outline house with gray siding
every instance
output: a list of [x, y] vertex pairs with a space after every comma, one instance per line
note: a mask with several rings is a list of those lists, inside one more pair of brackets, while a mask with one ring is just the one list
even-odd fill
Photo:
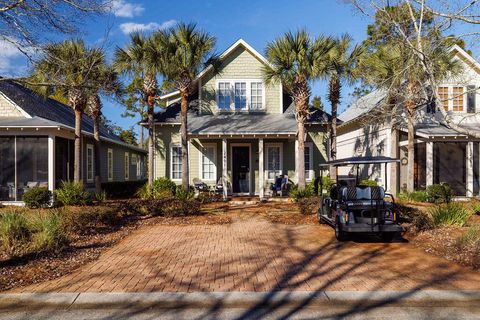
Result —
[[[460, 133], [448, 125], [440, 111], [442, 107], [454, 122], [468, 132], [478, 134], [480, 130], [480, 64], [463, 49], [456, 45], [451, 48], [452, 59], [457, 60], [462, 67], [462, 72], [458, 75], [448, 77], [439, 85], [438, 90], [441, 100], [426, 105], [417, 112], [414, 125], [415, 129], [415, 146], [414, 181], [415, 189], [424, 189], [433, 184], [448, 183], [457, 197], [467, 197], [480, 196], [480, 140], [471, 134]], [[392, 156], [400, 159], [400, 164], [389, 164], [386, 168], [382, 166], [365, 166], [360, 171], [361, 177], [375, 180], [393, 194], [406, 190], [408, 172], [407, 129], [405, 111], [400, 103], [396, 120], [400, 122], [394, 128], [391, 124], [391, 116], [382, 116], [386, 93], [379, 90], [360, 98], [338, 116], [342, 123], [338, 128], [337, 149], [337, 158], [345, 158], [355, 156]], [[353, 168], [342, 168], [340, 174], [345, 177], [355, 175]]]
[[[194, 83], [193, 96], [189, 103], [188, 120], [189, 176], [190, 183], [197, 179], [209, 185], [220, 183], [224, 186], [225, 195], [257, 195], [261, 198], [268, 196], [270, 187], [277, 177], [286, 175], [292, 182], [297, 182], [296, 165], [298, 157], [305, 157], [305, 172], [307, 183], [319, 176], [318, 167], [327, 160], [327, 128], [331, 119], [329, 115], [321, 110], [312, 109], [306, 125], [306, 133], [305, 154], [299, 154], [296, 137], [297, 128], [292, 100], [280, 83], [266, 84], [263, 79], [262, 68], [269, 64], [265, 58], [245, 41], [240, 39], [220, 55], [220, 68], [208, 67], [199, 74]], [[155, 154], [154, 167], [155, 177], [167, 177], [180, 184], [181, 180], [180, 109], [180, 95], [177, 91], [160, 97], [168, 105], [155, 115]]]
[[[0, 203], [21, 203], [23, 193], [29, 188], [39, 186], [53, 190], [60, 185], [62, 181], [73, 181], [74, 135], [75, 117], [72, 108], [52, 99], [45, 99], [29, 89], [14, 81], [2, 80], [0, 84]], [[83, 181], [87, 188], [94, 188], [94, 163], [96, 155], [101, 157], [101, 174], [102, 182], [115, 182], [145, 180], [145, 151], [138, 147], [127, 144], [102, 124], [100, 130], [101, 148], [99, 156], [94, 153], [93, 124], [91, 117], [84, 115], [82, 119], [82, 131], [83, 135], [81, 152], [82, 162], [81, 172]]]

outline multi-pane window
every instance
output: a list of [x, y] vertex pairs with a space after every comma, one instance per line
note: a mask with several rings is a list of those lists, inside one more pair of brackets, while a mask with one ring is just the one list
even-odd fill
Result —
[[312, 151], [313, 153], [312, 146], [310, 145], [305, 145], [304, 152], [304, 157], [305, 175], [305, 179], [307, 180], [311, 180], [313, 175], [312, 165]]
[[235, 92], [234, 90], [235, 104], [235, 109], [246, 109], [247, 105], [247, 96], [246, 83], [244, 82], [237, 82], [234, 84]]
[[453, 111], [459, 112], [463, 112], [464, 110], [464, 92], [463, 87], [453, 87], [453, 95], [452, 99], [453, 105]]
[[214, 145], [208, 145], [203, 147], [202, 152], [201, 161], [202, 179], [205, 180], [209, 180], [214, 181], [216, 178], [216, 163], [215, 159], [216, 155], [216, 149]]
[[182, 177], [182, 150], [181, 146], [172, 146], [171, 149], [171, 178], [176, 180], [180, 180]]
[[448, 92], [448, 87], [440, 87], [438, 88], [438, 92], [440, 99], [440, 103], [444, 108], [447, 112], [448, 110], [448, 99], [449, 101]]
[[107, 168], [108, 180], [111, 181], [113, 180], [113, 150], [109, 148], [107, 152]]
[[255, 110], [262, 109], [263, 107], [263, 97], [262, 90], [263, 92], [262, 83], [260, 82], [252, 82], [251, 85], [251, 93], [250, 97], [251, 103], [251, 109]]
[[230, 98], [230, 94], [231, 96], [230, 89], [230, 83], [228, 82], [220, 82], [218, 85], [218, 105], [220, 109], [226, 109], [226, 110], [230, 109], [230, 103], [231, 105]]
[[92, 182], [94, 178], [94, 174], [93, 170], [94, 164], [93, 166], [94, 158], [93, 159], [94, 155], [93, 145], [87, 144], [87, 182]]
[[274, 180], [277, 176], [281, 174], [282, 167], [281, 150], [281, 146], [279, 145], [271, 145], [266, 147], [266, 153], [267, 159], [266, 163], [267, 175], [267, 179], [270, 180]]

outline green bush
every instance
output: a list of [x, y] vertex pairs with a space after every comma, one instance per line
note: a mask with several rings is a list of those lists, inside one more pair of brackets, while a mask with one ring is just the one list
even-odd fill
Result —
[[378, 186], [378, 185], [377, 181], [368, 179], [364, 179], [359, 182], [359, 186], [363, 186], [368, 187]]
[[472, 209], [473, 213], [478, 214], [476, 215], [480, 215], [480, 203], [476, 202], [478, 203], [474, 203]]
[[84, 186], [82, 182], [63, 182], [61, 188], [55, 190], [55, 194], [56, 200], [59, 204], [64, 205], [84, 205], [91, 204], [93, 200], [92, 194], [84, 190]]
[[427, 187], [426, 192], [427, 201], [433, 203], [448, 203], [450, 202], [453, 195], [453, 193], [451, 187], [447, 184], [434, 184], [432, 185]]
[[223, 195], [220, 193], [200, 192], [197, 198], [197, 199], [200, 203], [205, 204], [210, 203], [219, 202], [223, 201]]
[[[336, 183], [335, 180], [332, 179], [328, 176], [323, 176], [322, 179], [322, 188], [324, 193], [328, 193], [329, 192], [331, 187]], [[320, 188], [320, 184], [318, 187], [318, 193], [319, 195], [321, 191]]]
[[472, 244], [479, 244], [480, 246], [480, 227], [476, 225], [472, 226], [470, 226], [465, 232], [464, 234], [457, 239], [457, 244], [463, 247], [464, 246]]
[[290, 197], [296, 202], [297, 202], [301, 199], [316, 196], [315, 192], [315, 188], [314, 181], [313, 181], [307, 185], [306, 184], [305, 189], [301, 190], [299, 189], [297, 184], [292, 185], [291, 189], [289, 193]]
[[434, 227], [455, 225], [459, 226], [463, 226], [471, 215], [471, 212], [465, 209], [463, 205], [458, 203], [448, 203], [448, 204], [436, 206], [428, 211], [432, 219], [432, 223]]
[[56, 211], [42, 212], [38, 212], [38, 214], [33, 217], [32, 228], [32, 247], [37, 251], [58, 251], [68, 244], [68, 240], [66, 232], [64, 228], [63, 217], [59, 211], [55, 210]]
[[420, 190], [416, 191], [410, 192], [405, 192], [401, 193], [398, 195], [398, 199], [401, 200], [411, 202], [427, 202], [427, 195], [426, 191]]
[[137, 192], [136, 194], [139, 198], [144, 199], [163, 199], [175, 196], [177, 187], [175, 183], [169, 179], [165, 177], [161, 177], [153, 181], [151, 189], [148, 185], [148, 183], [143, 185]]
[[43, 208], [49, 206], [51, 202], [52, 198], [52, 192], [46, 188], [42, 187], [35, 187], [33, 188], [29, 188], [23, 195], [22, 199], [28, 208]]
[[0, 214], [0, 240], [1, 246], [6, 253], [10, 256], [14, 256], [20, 253], [21, 251], [26, 245], [30, 237], [30, 231], [28, 227], [28, 222], [24, 215], [19, 212], [15, 210], [10, 210]]
[[145, 184], [145, 180], [139, 180], [135, 181], [130, 181], [108, 182], [102, 183], [101, 185], [106, 194], [109, 199], [128, 199], [136, 196], [139, 191]]
[[181, 187], [177, 187], [175, 193], [175, 198], [179, 200], [188, 200], [193, 199], [195, 195], [193, 191]]
[[94, 196], [95, 201], [100, 202], [98, 203], [102, 203], [106, 201], [108, 197], [107, 194], [107, 193], [104, 189], [103, 191], [99, 193], [95, 193]]

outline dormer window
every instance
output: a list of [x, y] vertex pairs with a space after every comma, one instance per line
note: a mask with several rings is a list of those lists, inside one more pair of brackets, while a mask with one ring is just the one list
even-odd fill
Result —
[[464, 86], [454, 85], [446, 85], [438, 88], [438, 93], [440, 100], [440, 104], [445, 110], [458, 113], [469, 112], [474, 112], [475, 108], [475, 103], [473, 99], [469, 99], [468, 92]]
[[222, 80], [217, 81], [217, 105], [220, 110], [233, 111], [247, 111], [254, 110], [256, 111], [265, 109], [265, 99], [263, 82], [259, 79], [251, 80]]

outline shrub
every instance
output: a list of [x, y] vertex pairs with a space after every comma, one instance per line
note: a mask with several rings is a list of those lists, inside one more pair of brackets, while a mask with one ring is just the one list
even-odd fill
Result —
[[433, 222], [432, 217], [430, 214], [423, 212], [417, 212], [412, 219], [412, 223], [416, 230], [418, 231], [422, 231], [432, 229], [434, 226]]
[[210, 203], [219, 202], [223, 201], [223, 195], [219, 193], [202, 192], [198, 195], [197, 199], [200, 203], [205, 204]]
[[320, 200], [316, 197], [305, 197], [307, 198], [302, 198], [297, 201], [297, 203], [299, 207], [300, 213], [303, 215], [315, 214], [317, 211], [319, 207], [319, 202]]
[[177, 187], [175, 193], [175, 198], [179, 200], [188, 200], [193, 199], [195, 194], [194, 193], [192, 190], [186, 189], [181, 187]]
[[471, 226], [466, 230], [464, 234], [457, 239], [457, 244], [463, 247], [464, 246], [472, 244], [480, 244], [480, 230], [479, 226]]
[[478, 214], [476, 215], [480, 215], [480, 203], [477, 202], [473, 204], [472, 209], [473, 213]]
[[18, 254], [25, 246], [30, 237], [30, 231], [28, 227], [27, 219], [20, 212], [13, 210], [0, 214], [0, 242], [2, 247], [9, 256], [13, 256]]
[[427, 187], [426, 192], [427, 201], [433, 203], [449, 203], [451, 200], [453, 194], [452, 191], [451, 187], [447, 184], [434, 184], [432, 185]]
[[293, 185], [290, 191], [290, 197], [296, 202], [297, 202], [301, 199], [315, 196], [315, 189], [313, 183], [309, 183], [311, 184], [306, 185], [305, 189], [302, 190], [298, 188], [298, 185]]
[[429, 210], [429, 213], [432, 219], [432, 223], [434, 227], [454, 225], [463, 226], [471, 215], [471, 213], [467, 210], [461, 204], [457, 203], [448, 203], [448, 204], [436, 206], [436, 207]]
[[122, 219], [122, 214], [123, 212], [116, 207], [104, 206], [92, 206], [88, 207], [72, 207], [64, 208], [62, 212], [63, 224], [68, 232], [82, 233], [90, 229], [96, 228], [100, 226], [104, 226], [113, 227], [119, 224]]
[[35, 187], [27, 190], [23, 195], [22, 199], [25, 203], [28, 208], [41, 208], [46, 207], [50, 205], [52, 199], [52, 195], [51, 191], [46, 188], [42, 187]]
[[145, 184], [145, 180], [139, 180], [137, 181], [132, 181], [110, 182], [106, 182], [101, 184], [102, 188], [106, 194], [109, 199], [126, 199], [131, 198], [136, 196], [139, 191], [143, 186]]
[[138, 189], [136, 195], [142, 199], [162, 199], [171, 197], [175, 196], [177, 187], [175, 183], [169, 179], [165, 177], [160, 177], [154, 181], [151, 188], [148, 185], [148, 183], [144, 184], [141, 188]]
[[62, 187], [56, 190], [55, 191], [56, 200], [63, 205], [84, 205], [91, 204], [93, 199], [92, 200], [92, 195], [84, 190], [84, 186], [82, 182], [63, 182]]
[[405, 192], [398, 195], [398, 198], [401, 200], [411, 202], [427, 202], [427, 195], [426, 191], [420, 190], [416, 191], [410, 192]]
[[378, 186], [378, 185], [377, 181], [368, 179], [364, 179], [359, 182], [359, 186], [363, 186], [368, 187]]
[[185, 216], [198, 215], [201, 213], [200, 204], [197, 200], [193, 199], [187, 200], [183, 200], [176, 199], [167, 201], [161, 205], [163, 206], [161, 212], [164, 216], [170, 217], [177, 216]]
[[56, 210], [55, 211], [45, 212], [38, 212], [38, 214], [34, 216], [32, 226], [33, 235], [32, 236], [32, 247], [38, 251], [59, 251], [69, 242], [64, 227], [62, 214]]
[[107, 199], [107, 194], [105, 190], [103, 190], [103, 191], [99, 193], [95, 193], [94, 196], [95, 200], [100, 203], [102, 203], [106, 201]]

